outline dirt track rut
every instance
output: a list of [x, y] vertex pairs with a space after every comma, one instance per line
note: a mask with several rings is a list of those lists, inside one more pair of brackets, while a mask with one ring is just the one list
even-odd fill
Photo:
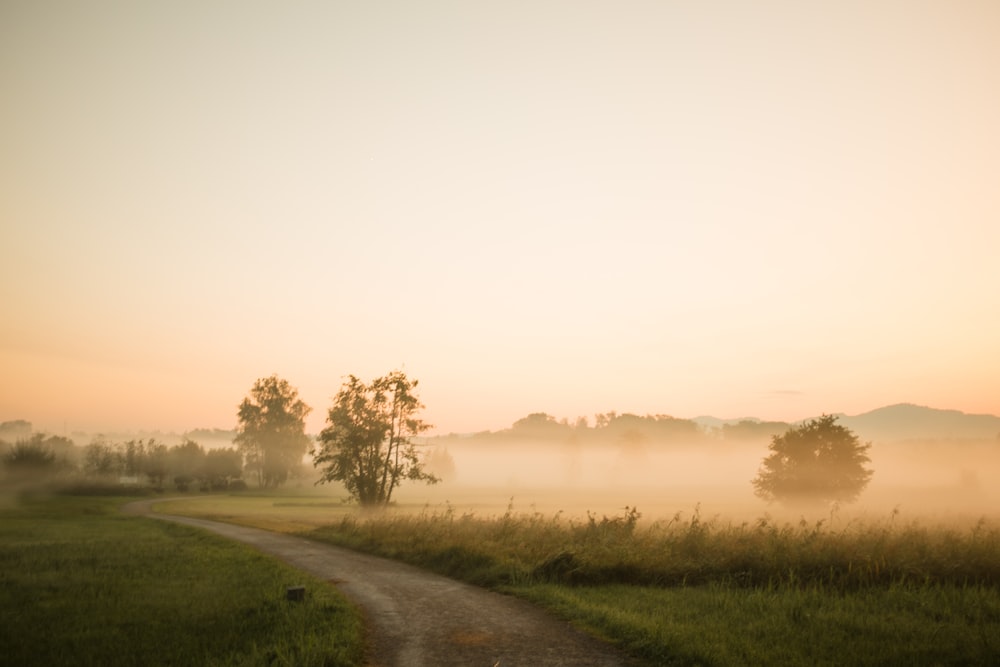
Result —
[[459, 666], [466, 667], [620, 666], [629, 662], [612, 647], [578, 631], [529, 603], [452, 580], [405, 564], [293, 536], [246, 527], [193, 518], [150, 513], [150, 500], [127, 505], [128, 511], [205, 529], [253, 546], [319, 578], [330, 581], [363, 610], [368, 622], [370, 664], [379, 667]]

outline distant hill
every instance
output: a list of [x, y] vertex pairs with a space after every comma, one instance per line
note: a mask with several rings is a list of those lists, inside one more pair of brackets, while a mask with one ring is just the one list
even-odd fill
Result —
[[[737, 442], [769, 441], [774, 435], [780, 435], [801, 422], [764, 421], [754, 417], [745, 417], [725, 419], [704, 415], [689, 419], [679, 419], [663, 415], [618, 414], [614, 412], [599, 416], [594, 425], [568, 423], [545, 413], [535, 413], [515, 422], [511, 428], [495, 432], [485, 432], [463, 435], [434, 436], [430, 439], [454, 440], [460, 439], [464, 442], [501, 442], [525, 440], [563, 442], [617, 442], [623, 439], [652, 442], [681, 442], [692, 443], [705, 438]], [[983, 440], [1000, 442], [1000, 416], [980, 414], [968, 414], [955, 410], [944, 410], [910, 404], [896, 404], [854, 416], [838, 414], [838, 423], [854, 431], [863, 442], [895, 442], [913, 440]]]
[[840, 416], [838, 422], [854, 431], [864, 441], [934, 440], [951, 439], [983, 439], [990, 440], [1000, 438], [1000, 417], [986, 414], [969, 414], [954, 410], [944, 410], [910, 404], [898, 404], [881, 408], [855, 416]]
[[[852, 430], [864, 441], [888, 442], [910, 440], [1000, 440], [1000, 417], [986, 414], [969, 414], [954, 410], [944, 410], [904, 403], [883, 407], [856, 416], [838, 415], [838, 423]], [[692, 420], [705, 428], [722, 433], [726, 439], [751, 439], [768, 438], [772, 435], [781, 433], [794, 425], [781, 422], [765, 422], [753, 417], [744, 417], [737, 419], [722, 419], [710, 416], [699, 416]]]

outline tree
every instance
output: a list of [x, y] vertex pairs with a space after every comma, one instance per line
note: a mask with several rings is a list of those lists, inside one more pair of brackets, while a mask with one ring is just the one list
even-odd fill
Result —
[[37, 434], [31, 438], [18, 440], [11, 449], [3, 455], [2, 460], [5, 467], [12, 471], [16, 470], [26, 472], [40, 472], [53, 469], [57, 463], [55, 452], [44, 443], [42, 434]]
[[181, 484], [186, 485], [204, 474], [206, 452], [200, 444], [189, 437], [185, 437], [183, 442], [170, 448], [169, 453], [169, 468], [177, 478], [182, 478]]
[[836, 416], [824, 415], [773, 437], [769, 448], [770, 454], [764, 458], [757, 475], [752, 481], [756, 495], [768, 501], [776, 500], [788, 503], [854, 501], [865, 488], [874, 472], [864, 466], [871, 462], [866, 452], [871, 448], [871, 443], [861, 444], [857, 436], [849, 429], [836, 423]]
[[243, 457], [237, 449], [227, 448], [225, 449], [217, 449], [208, 451], [205, 456], [203, 472], [205, 485], [213, 489], [223, 489], [228, 487], [232, 480], [242, 477]]
[[385, 505], [390, 502], [393, 491], [403, 480], [422, 481], [432, 484], [440, 480], [425, 469], [410, 438], [430, 428], [417, 415], [423, 407], [414, 391], [419, 381], [410, 381], [402, 371], [395, 371], [366, 384], [351, 374], [333, 400], [333, 406], [328, 410], [327, 426], [318, 437], [320, 448], [315, 452], [314, 465], [321, 468], [320, 483], [338, 481], [343, 483], [352, 497], [364, 506]]
[[169, 471], [169, 451], [167, 446], [162, 443], [157, 443], [154, 439], [150, 439], [145, 448], [142, 466], [143, 471], [147, 476], [151, 484], [158, 489], [162, 489], [164, 481]]
[[138, 477], [142, 471], [145, 455], [146, 448], [144, 442], [140, 439], [131, 439], [121, 445], [118, 453], [122, 461], [123, 471], [124, 475], [130, 477]]
[[94, 440], [84, 448], [84, 472], [91, 475], [109, 477], [121, 472], [122, 464], [113, 447], [102, 440]]
[[298, 391], [285, 380], [273, 375], [256, 381], [247, 397], [239, 404], [237, 434], [234, 441], [245, 457], [248, 466], [257, 472], [259, 486], [264, 487], [275, 487], [287, 480], [289, 473], [298, 467], [309, 446], [309, 438], [305, 433], [305, 418], [312, 409], [298, 398]]
[[525, 440], [563, 440], [569, 437], [571, 429], [567, 423], [561, 423], [553, 416], [543, 413], [532, 413], [527, 416], [514, 422], [509, 432], [511, 436]]
[[13, 446], [6, 449], [0, 457], [0, 463], [8, 479], [15, 481], [36, 480], [56, 475], [72, 469], [73, 465], [69, 458], [73, 444], [71, 440], [58, 436], [46, 436], [41, 433], [35, 433], [29, 437], [18, 439]]

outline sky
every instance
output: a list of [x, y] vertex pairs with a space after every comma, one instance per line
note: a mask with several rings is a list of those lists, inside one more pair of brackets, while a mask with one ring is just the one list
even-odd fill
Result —
[[995, 0], [875, 1], [445, 2], [193, 2], [1, 0], [0, 16], [0, 421], [26, 419], [45, 432], [235, 428], [237, 406], [257, 378], [279, 374], [313, 407], [306, 427], [318, 433], [333, 397], [349, 373], [367, 380], [399, 368], [417, 380], [432, 433], [497, 430], [534, 411], [570, 419], [607, 412], [796, 420], [828, 413], [856, 414], [900, 402], [1000, 415], [1000, 5]]

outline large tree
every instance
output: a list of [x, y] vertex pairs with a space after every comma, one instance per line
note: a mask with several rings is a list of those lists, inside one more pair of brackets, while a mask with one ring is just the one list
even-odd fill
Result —
[[309, 438], [305, 433], [305, 418], [312, 409], [298, 398], [298, 391], [285, 380], [273, 375], [256, 380], [249, 395], [239, 404], [237, 434], [234, 441], [246, 459], [247, 466], [256, 472], [260, 487], [275, 487], [286, 481], [290, 473], [299, 466], [309, 446]]
[[393, 491], [403, 480], [422, 481], [433, 484], [439, 479], [425, 469], [410, 438], [430, 428], [417, 416], [423, 407], [414, 391], [419, 381], [409, 379], [402, 371], [395, 371], [366, 384], [352, 374], [334, 398], [327, 419], [327, 425], [318, 438], [320, 446], [315, 453], [314, 465], [322, 470], [319, 484], [334, 481], [342, 482], [352, 497], [364, 506], [383, 505], [390, 503]]
[[787, 503], [848, 502], [855, 500], [865, 488], [873, 475], [873, 471], [865, 467], [871, 461], [866, 452], [870, 449], [870, 443], [862, 444], [851, 430], [836, 423], [836, 416], [824, 415], [773, 437], [769, 447], [770, 453], [764, 459], [756, 477], [752, 481], [756, 495], [766, 500], [775, 500]]

